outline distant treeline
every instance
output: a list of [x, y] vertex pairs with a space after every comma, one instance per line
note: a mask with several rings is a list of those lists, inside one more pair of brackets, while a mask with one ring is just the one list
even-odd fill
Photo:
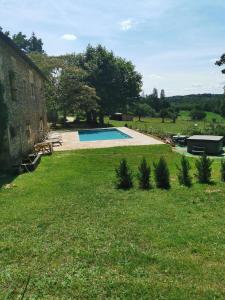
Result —
[[179, 108], [179, 110], [186, 110], [190, 111], [194, 109], [213, 112], [221, 114], [221, 106], [224, 101], [224, 95], [222, 94], [198, 94], [196, 95], [176, 96], [168, 97], [166, 98], [169, 103], [174, 107]]

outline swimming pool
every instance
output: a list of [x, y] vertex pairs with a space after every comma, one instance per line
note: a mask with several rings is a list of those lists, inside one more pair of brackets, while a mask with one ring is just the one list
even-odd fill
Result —
[[111, 129], [105, 129], [87, 130], [82, 130], [78, 132], [79, 134], [79, 138], [81, 142], [89, 141], [108, 140], [114, 140], [129, 139], [133, 138], [128, 135], [115, 128]]

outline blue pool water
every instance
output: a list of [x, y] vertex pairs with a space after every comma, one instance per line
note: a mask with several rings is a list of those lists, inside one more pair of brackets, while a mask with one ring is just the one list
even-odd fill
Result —
[[129, 139], [133, 138], [119, 130], [114, 128], [115, 129], [106, 129], [88, 130], [83, 130], [79, 131], [79, 137], [80, 141], [89, 141], [108, 140]]

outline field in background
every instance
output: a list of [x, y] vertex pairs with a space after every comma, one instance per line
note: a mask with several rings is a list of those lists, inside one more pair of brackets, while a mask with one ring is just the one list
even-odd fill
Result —
[[171, 134], [188, 134], [196, 130], [203, 130], [203, 131], [209, 127], [213, 120], [216, 120], [216, 123], [225, 125], [225, 120], [219, 115], [211, 112], [207, 112], [207, 118], [203, 121], [195, 121], [191, 120], [189, 116], [189, 112], [185, 111], [182, 111], [177, 119], [175, 125], [170, 119], [166, 119], [164, 124], [160, 118], [143, 118], [141, 122], [138, 121], [138, 118], [135, 118], [133, 122], [117, 121], [109, 120], [109, 118], [106, 118], [105, 123], [110, 124], [117, 127], [125, 125], [123, 124], [127, 124], [135, 129], [142, 129], [147, 130], [152, 134], [156, 133], [156, 134], [160, 133]]
[[[225, 188], [219, 177], [219, 160], [214, 160], [213, 169], [214, 185], [202, 185], [196, 184], [189, 190], [178, 185], [176, 177], [176, 166], [181, 157], [172, 151], [170, 147], [162, 145], [160, 146], [130, 147], [76, 151], [72, 152], [57, 153], [50, 157], [44, 157], [38, 169], [33, 174], [25, 174], [16, 178], [11, 186], [0, 190], [0, 209], [1, 213], [0, 224], [0, 299], [4, 299], [7, 293], [11, 291], [9, 299], [16, 299], [23, 289], [30, 275], [30, 280], [25, 299], [165, 299], [225, 299], [225, 271], [224, 259], [225, 245], [225, 230], [224, 221], [225, 207], [224, 196]], [[121, 158], [126, 157], [135, 175], [139, 161], [144, 155], [149, 162], [157, 161], [162, 154], [168, 162], [171, 173], [172, 187], [171, 191], [154, 190], [147, 192], [138, 190], [135, 180], [135, 188], [130, 191], [119, 191], [114, 188], [114, 171]], [[193, 167], [195, 159], [189, 159]]]

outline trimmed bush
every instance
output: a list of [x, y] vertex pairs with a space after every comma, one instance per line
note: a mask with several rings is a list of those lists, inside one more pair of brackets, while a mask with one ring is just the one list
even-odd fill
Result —
[[223, 160], [225, 159], [221, 160], [221, 169], [220, 167], [221, 178], [222, 182], [225, 182], [225, 160]]
[[184, 156], [182, 156], [180, 164], [180, 166], [177, 166], [178, 172], [178, 178], [180, 185], [185, 185], [183, 186], [191, 187], [192, 183], [192, 180], [190, 175], [190, 171], [191, 167], [189, 162], [187, 158]]
[[164, 158], [162, 156], [157, 164], [156, 162], [154, 165], [154, 167], [155, 179], [157, 188], [164, 189], [170, 189], [170, 175], [168, 167], [166, 162]]
[[149, 189], [152, 187], [150, 181], [151, 169], [148, 165], [145, 158], [143, 158], [138, 168], [139, 174], [138, 172], [139, 187], [142, 189], [148, 190]]
[[201, 110], [194, 109], [194, 111], [193, 109], [190, 113], [190, 116], [192, 120], [202, 120], [206, 118], [206, 112]]
[[194, 175], [197, 177], [198, 182], [203, 184], [207, 184], [211, 183], [211, 176], [212, 170], [211, 166], [213, 162], [213, 161], [204, 154], [201, 158], [196, 161], [196, 164], [197, 174]]
[[118, 167], [115, 171], [116, 172], [116, 176], [117, 180], [116, 185], [118, 189], [129, 189], [133, 187], [133, 178], [132, 173], [128, 166], [126, 159], [122, 159]]

